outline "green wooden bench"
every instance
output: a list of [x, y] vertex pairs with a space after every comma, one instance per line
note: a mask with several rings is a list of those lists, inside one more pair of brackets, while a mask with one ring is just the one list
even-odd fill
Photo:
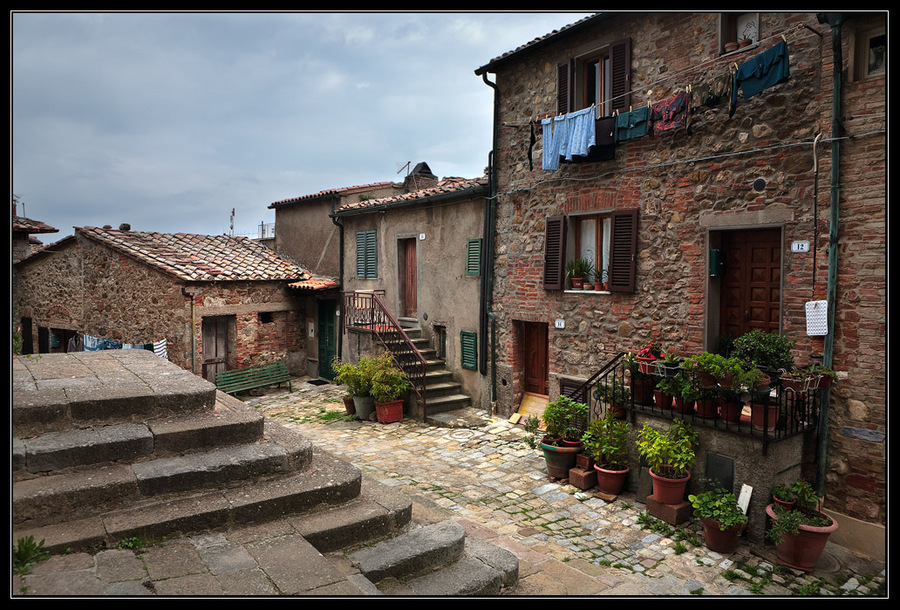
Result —
[[278, 363], [243, 369], [239, 369], [220, 372], [216, 374], [216, 385], [218, 389], [226, 393], [231, 394], [250, 389], [271, 385], [287, 382], [291, 390], [291, 381], [295, 378], [289, 373], [287, 363]]

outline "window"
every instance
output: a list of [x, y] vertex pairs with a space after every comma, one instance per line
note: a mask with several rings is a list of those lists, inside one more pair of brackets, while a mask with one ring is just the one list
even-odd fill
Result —
[[477, 333], [469, 331], [460, 331], [460, 338], [461, 366], [466, 369], [476, 370], [478, 365], [477, 350]]
[[886, 70], [887, 45], [885, 29], [881, 27], [856, 33], [856, 44], [854, 66], [854, 70], [857, 80], [884, 74]]
[[357, 232], [356, 237], [356, 253], [357, 259], [356, 263], [357, 273], [357, 278], [366, 279], [372, 279], [377, 278], [377, 233], [374, 229], [370, 231], [365, 231]]
[[480, 276], [481, 264], [481, 250], [482, 242], [481, 238], [468, 239], [467, 245], [466, 268], [466, 276]]
[[760, 40], [759, 23], [759, 13], [725, 13], [721, 15], [720, 22], [720, 32], [719, 49], [720, 53], [730, 52], [733, 48], [726, 48], [725, 44], [732, 43], [736, 43], [741, 40], [750, 40], [752, 44], [756, 44]]
[[[567, 258], [586, 256], [594, 261], [595, 267], [608, 270], [608, 290], [615, 292], [633, 292], [635, 288], [635, 257], [637, 245], [637, 233], [638, 215], [636, 209], [599, 214], [567, 217], [559, 216], [547, 218], [545, 236], [544, 289], [549, 290], [565, 290], [565, 265]], [[566, 239], [570, 223], [575, 236], [574, 244], [569, 249]]]
[[569, 60], [558, 65], [557, 76], [557, 114], [564, 114], [588, 107], [595, 103], [598, 108], [598, 116], [609, 116], [617, 109], [627, 109], [630, 104], [631, 81], [630, 77], [631, 57], [631, 48], [630, 39], [623, 39], [593, 53]]
[[258, 319], [261, 324], [269, 324], [274, 321], [273, 312], [258, 312]]

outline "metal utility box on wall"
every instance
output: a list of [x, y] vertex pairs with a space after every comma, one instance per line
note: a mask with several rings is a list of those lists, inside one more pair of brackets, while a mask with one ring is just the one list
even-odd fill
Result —
[[711, 249], [709, 252], [709, 277], [720, 277], [724, 272], [724, 255], [720, 249]]

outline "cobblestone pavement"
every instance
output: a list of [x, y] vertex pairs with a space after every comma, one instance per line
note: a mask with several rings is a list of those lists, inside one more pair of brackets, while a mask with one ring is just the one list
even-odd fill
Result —
[[477, 429], [431, 427], [408, 419], [388, 425], [347, 419], [338, 386], [294, 382], [293, 391], [243, 398], [265, 415], [306, 436], [316, 445], [356, 465], [368, 476], [410, 494], [416, 505], [440, 512], [517, 554], [520, 560], [520, 579], [513, 595], [831, 595], [882, 596], [886, 587], [884, 566], [862, 562], [830, 544], [816, 574], [805, 574], [774, 565], [772, 554], [761, 553], [742, 540], [736, 553], [726, 557], [706, 549], [699, 522], [678, 530], [646, 515], [644, 505], [625, 493], [610, 503], [564, 482], [549, 480], [541, 452], [528, 445], [524, 428], [496, 419]]

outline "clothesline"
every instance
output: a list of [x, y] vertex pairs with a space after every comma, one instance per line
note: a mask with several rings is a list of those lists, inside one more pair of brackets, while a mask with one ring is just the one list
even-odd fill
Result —
[[163, 338], [157, 341], [137, 343], [126, 343], [108, 339], [104, 339], [85, 334], [77, 334], [70, 339], [67, 351], [71, 352], [80, 351], [99, 351], [121, 349], [143, 349], [154, 352], [158, 356], [168, 360], [167, 349], [167, 339]]

